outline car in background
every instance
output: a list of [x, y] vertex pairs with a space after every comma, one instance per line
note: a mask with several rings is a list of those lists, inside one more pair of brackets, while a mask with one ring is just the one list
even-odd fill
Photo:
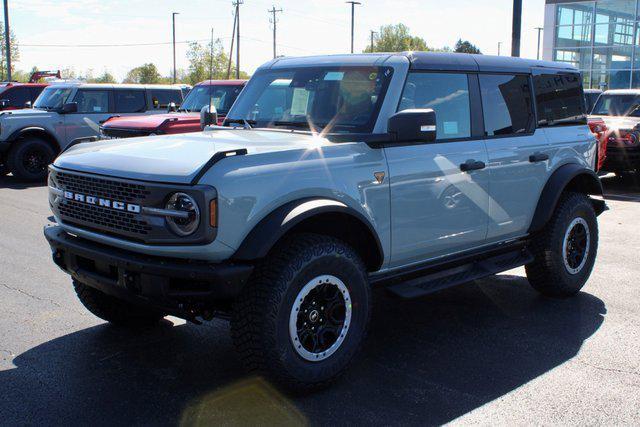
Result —
[[584, 91], [584, 95], [586, 108], [586, 112], [589, 113], [591, 112], [597, 100], [602, 93], [602, 90], [596, 89], [585, 89]]
[[606, 158], [601, 170], [615, 173], [619, 175], [625, 172], [631, 172], [640, 169], [640, 89], [619, 89], [602, 92], [591, 113], [590, 122], [600, 120], [606, 127], [605, 136], [607, 145], [606, 150]]
[[222, 124], [227, 113], [246, 84], [247, 80], [210, 80], [199, 83], [191, 90], [181, 106], [177, 111], [151, 116], [140, 116], [114, 117], [105, 122], [101, 127], [101, 139], [136, 137], [161, 134], [170, 134], [196, 132], [201, 131], [200, 118], [200, 111], [210, 103], [215, 106], [218, 114], [218, 124]]
[[595, 170], [598, 172], [602, 170], [606, 157], [608, 144], [608, 140], [607, 127], [604, 121], [600, 118], [596, 118], [588, 117], [588, 124], [591, 131], [594, 135], [598, 141], [596, 164]]
[[0, 84], [0, 111], [13, 110], [17, 110], [31, 107], [36, 99], [48, 84], [46, 83], [28, 83], [4, 82]]
[[35, 102], [32, 109], [0, 112], [0, 175], [5, 175], [11, 172], [20, 179], [28, 181], [41, 181], [45, 179], [48, 166], [60, 152], [79, 142], [97, 138], [100, 125], [113, 116], [118, 116], [164, 113], [170, 104], [180, 105], [183, 101], [181, 88], [168, 85], [134, 85], [100, 84], [61, 83], [51, 85], [45, 88]]

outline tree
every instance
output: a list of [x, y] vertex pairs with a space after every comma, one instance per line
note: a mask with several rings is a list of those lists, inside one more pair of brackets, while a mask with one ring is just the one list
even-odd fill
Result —
[[[204, 46], [197, 42], [190, 43], [187, 53], [187, 57], [189, 65], [186, 77], [186, 82], [193, 85], [210, 78], [215, 79], [226, 79], [229, 58], [222, 46], [220, 39], [213, 41], [213, 50], [211, 41], [208, 45]], [[249, 78], [247, 73], [241, 72], [241, 78]], [[235, 67], [232, 63], [231, 75], [235, 75]], [[213, 61], [211, 64], [212, 52], [213, 51]]]
[[[7, 77], [6, 50], [4, 24], [0, 21], [0, 44], [1, 42], [0, 53], [1, 56], [0, 61], [0, 81], [5, 81]], [[19, 60], [20, 56], [19, 52], [18, 43], [14, 33], [11, 29], [10, 32], [11, 58], [12, 66], [11, 68], [12, 74], [15, 70], [15, 63]]]
[[478, 54], [482, 54], [482, 53], [479, 48], [478, 48], [467, 40], [463, 41], [464, 40], [460, 39], [456, 42], [455, 46], [454, 51], [460, 53]]
[[130, 83], [151, 84], [158, 83], [161, 77], [155, 64], [151, 63], [146, 63], [129, 71], [124, 79], [123, 83]]
[[422, 38], [417, 36], [412, 36], [408, 27], [403, 24], [398, 24], [394, 25], [386, 25], [379, 28], [377, 40], [374, 42], [373, 51], [369, 45], [364, 52], [390, 52], [413, 51], [445, 51], [446, 48], [439, 49], [433, 48], [428, 46], [426, 41]]
[[105, 70], [102, 75], [96, 77], [91, 80], [87, 80], [87, 82], [100, 83], [116, 83], [116, 80], [114, 76], [109, 72]]

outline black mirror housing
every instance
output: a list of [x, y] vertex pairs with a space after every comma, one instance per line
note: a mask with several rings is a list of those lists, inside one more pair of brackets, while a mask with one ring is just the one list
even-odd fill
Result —
[[432, 142], [436, 140], [437, 133], [436, 128], [436, 115], [434, 110], [430, 109], [409, 109], [398, 112], [389, 118], [388, 123], [388, 133], [394, 137], [394, 142]]
[[63, 114], [76, 113], [78, 110], [78, 104], [75, 102], [64, 103], [63, 105], [60, 112]]
[[[218, 116], [216, 108], [214, 105], [208, 106], [210, 105], [205, 105], [200, 112], [200, 126], [202, 131], [205, 127], [218, 124]], [[209, 110], [211, 106], [211, 111]]]

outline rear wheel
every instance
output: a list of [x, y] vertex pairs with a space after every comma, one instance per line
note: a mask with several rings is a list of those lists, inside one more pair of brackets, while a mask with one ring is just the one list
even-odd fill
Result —
[[83, 305], [94, 315], [106, 321], [121, 327], [132, 328], [148, 327], [157, 324], [164, 316], [164, 314], [120, 300], [74, 280], [73, 284], [76, 294]]
[[550, 221], [543, 232], [533, 241], [532, 248], [535, 259], [533, 263], [526, 266], [527, 276], [531, 285], [542, 294], [553, 297], [567, 297], [576, 293], [584, 286], [590, 275], [595, 262], [598, 245], [598, 226], [594, 208], [586, 195], [577, 193], [565, 193], [561, 198]]
[[259, 267], [235, 305], [232, 320], [232, 336], [235, 344], [249, 369], [255, 370], [291, 390], [306, 391], [325, 386], [341, 375], [358, 351], [366, 333], [370, 315], [371, 297], [365, 266], [356, 252], [342, 241], [333, 238], [310, 234], [300, 234], [281, 246]]
[[52, 147], [45, 141], [39, 138], [28, 137], [14, 142], [9, 152], [8, 159], [8, 164], [9, 168], [18, 179], [31, 182], [44, 181], [47, 175], [47, 170], [48, 166], [54, 159], [55, 153]]

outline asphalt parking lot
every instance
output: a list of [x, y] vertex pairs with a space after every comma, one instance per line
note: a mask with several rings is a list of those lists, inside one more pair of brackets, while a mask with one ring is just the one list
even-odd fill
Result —
[[336, 386], [305, 398], [282, 395], [259, 378], [246, 375], [231, 345], [226, 322], [217, 320], [200, 327], [171, 318], [160, 327], [142, 334], [133, 334], [110, 327], [84, 310], [73, 294], [69, 278], [54, 266], [41, 230], [49, 218], [45, 186], [24, 186], [9, 177], [0, 180], [0, 424], [5, 425], [244, 424], [405, 424], [575, 424], [640, 425], [640, 226], [640, 183], [632, 176], [623, 179], [603, 178], [611, 210], [600, 216], [600, 243], [598, 260], [590, 281], [577, 297], [563, 301], [541, 298], [528, 285], [522, 269], [443, 291], [418, 300], [400, 301], [380, 290], [375, 292], [373, 321], [363, 354]]

